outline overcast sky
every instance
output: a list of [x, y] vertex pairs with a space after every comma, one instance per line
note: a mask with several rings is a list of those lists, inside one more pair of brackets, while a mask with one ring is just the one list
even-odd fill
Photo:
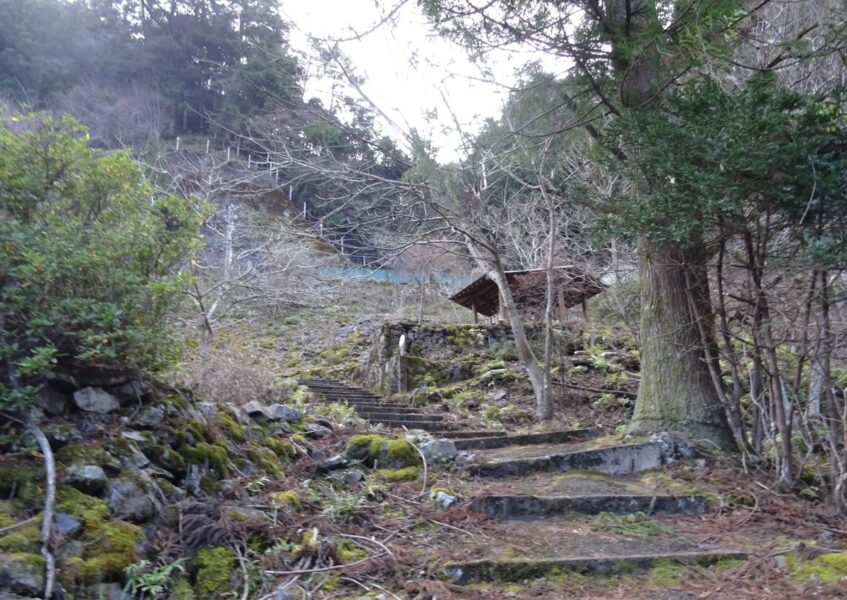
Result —
[[[494, 77], [468, 60], [465, 50], [435, 35], [413, 0], [409, 0], [398, 12], [392, 23], [383, 25], [359, 40], [341, 41], [339, 46], [355, 65], [357, 74], [366, 78], [363, 89], [371, 100], [403, 127], [411, 126], [432, 137], [438, 147], [441, 159], [450, 159], [459, 154], [460, 143], [446, 99], [462, 127], [473, 132], [485, 117], [497, 117], [506, 94], [502, 84], [513, 83], [515, 70], [532, 56], [503, 52], [488, 63]], [[281, 3], [281, 12], [293, 25], [292, 42], [306, 50], [308, 35], [326, 39], [353, 38], [354, 34], [370, 30], [399, 0], [286, 0]], [[315, 84], [306, 94], [323, 96], [327, 93]], [[435, 123], [427, 124], [425, 114], [434, 112], [437, 116]]]

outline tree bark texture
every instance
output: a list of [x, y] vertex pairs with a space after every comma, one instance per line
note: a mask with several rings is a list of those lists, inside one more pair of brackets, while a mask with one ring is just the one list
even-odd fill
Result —
[[[701, 246], [693, 248], [667, 244], [657, 245], [641, 239], [639, 259], [642, 280], [641, 349], [641, 382], [630, 429], [631, 433], [642, 434], [666, 431], [722, 449], [731, 449], [735, 446], [722, 405], [710, 379], [706, 356], [693, 309], [710, 320], [705, 324], [708, 335], [713, 336], [705, 259], [705, 254]], [[691, 285], [690, 295], [686, 285]]]

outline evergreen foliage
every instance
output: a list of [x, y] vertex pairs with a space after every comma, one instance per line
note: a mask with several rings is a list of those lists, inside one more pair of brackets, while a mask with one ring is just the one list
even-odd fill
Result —
[[204, 209], [170, 196], [158, 196], [128, 154], [121, 152], [106, 154], [89, 148], [84, 129], [70, 117], [57, 121], [38, 114], [12, 118], [0, 127], [0, 281], [3, 285], [0, 294], [0, 356], [5, 364], [0, 380], [0, 407], [13, 410], [28, 406], [45, 374], [58, 365], [120, 367], [156, 369], [173, 357], [176, 346], [164, 318], [189, 278], [173, 268], [197, 246], [197, 233]]

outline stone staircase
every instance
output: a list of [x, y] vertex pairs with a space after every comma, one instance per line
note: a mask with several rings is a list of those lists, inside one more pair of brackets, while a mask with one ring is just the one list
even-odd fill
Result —
[[[655, 476], [668, 460], [661, 443], [650, 441], [627, 442], [597, 437], [598, 431], [589, 429], [514, 435], [501, 431], [469, 431], [449, 428], [441, 415], [427, 415], [411, 407], [388, 403], [372, 392], [330, 379], [309, 379], [301, 382], [326, 401], [348, 403], [368, 422], [398, 429], [422, 429], [436, 437], [451, 438], [458, 449], [469, 453], [470, 457], [463, 465], [463, 473], [475, 492], [470, 499], [471, 510], [491, 516], [500, 532], [495, 536], [473, 537], [451, 547], [441, 565], [447, 577], [457, 584], [509, 582], [522, 582], [546, 576], [604, 576], [649, 570], [662, 565], [712, 567], [724, 561], [746, 560], [745, 552], [717, 547], [709, 541], [673, 532], [674, 519], [694, 518], [707, 512], [710, 504], [701, 494], [682, 492]], [[601, 514], [660, 521], [656, 535], [642, 536], [612, 531], [595, 531], [591, 519]]]
[[[663, 564], [709, 566], [725, 561], [746, 559], [745, 553], [716, 547], [708, 542], [673, 533], [673, 519], [702, 514], [708, 510], [708, 500], [701, 495], [670, 490], [655, 475], [665, 462], [661, 443], [652, 442], [622, 443], [598, 438], [593, 430], [571, 431], [460, 440], [455, 443], [474, 454], [463, 468], [477, 491], [471, 499], [472, 510], [486, 514], [497, 520], [502, 531], [495, 541], [475, 542], [454, 550], [456, 558], [443, 564], [447, 575], [454, 583], [493, 582], [518, 582], [554, 574], [604, 575], [644, 571]], [[593, 531], [591, 517], [602, 513], [621, 516], [641, 514], [639, 518], [660, 520], [659, 535], [642, 536]]]
[[354, 387], [339, 381], [328, 379], [306, 379], [299, 382], [326, 401], [344, 403], [352, 406], [360, 417], [375, 425], [379, 424], [388, 428], [412, 430], [416, 429], [429, 432], [433, 436], [459, 440], [503, 436], [505, 431], [472, 431], [451, 429], [444, 421], [444, 416], [425, 414], [411, 407], [386, 402], [380, 397], [365, 389]]

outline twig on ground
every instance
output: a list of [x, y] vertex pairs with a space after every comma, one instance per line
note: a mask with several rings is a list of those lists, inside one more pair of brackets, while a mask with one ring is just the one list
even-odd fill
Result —
[[34, 516], [19, 522], [0, 528], [0, 535], [2, 535], [10, 532], [25, 526], [35, 521], [40, 515], [34, 515]]
[[[432, 519], [428, 519], [429, 522], [451, 529], [458, 531], [467, 535], [473, 538], [476, 538], [476, 534], [473, 533], [459, 527], [455, 526], [445, 523]], [[487, 536], [483, 535], [483, 537], [489, 537]]]
[[374, 544], [393, 559], [396, 559], [393, 553], [384, 543], [372, 538], [352, 534], [340, 533], [339, 535], [346, 538], [351, 539], [362, 541]]
[[266, 573], [273, 575], [302, 575], [343, 569], [359, 565], [374, 559], [385, 556], [385, 553], [380, 553], [349, 563], [324, 567], [318, 567], [310, 569], [301, 569], [286, 571], [267, 570]]

